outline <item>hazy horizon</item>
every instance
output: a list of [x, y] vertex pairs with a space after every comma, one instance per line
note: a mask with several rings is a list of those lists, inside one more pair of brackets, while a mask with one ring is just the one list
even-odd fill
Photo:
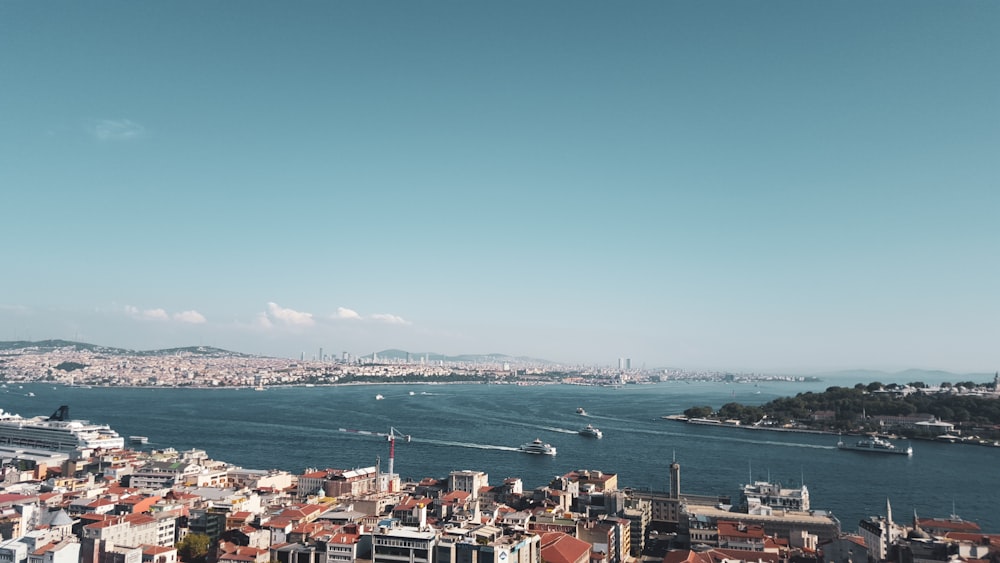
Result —
[[291, 358], [320, 349], [361, 355], [390, 348], [457, 354], [486, 350], [569, 363], [608, 365], [629, 357], [634, 365], [780, 373], [923, 368], [989, 374], [998, 368], [1000, 245], [1000, 3], [891, 0], [884, 2], [632, 2], [459, 3], [237, 2], [56, 2], [0, 2], [0, 64], [5, 80], [0, 125], [4, 276], [0, 276], [0, 339], [67, 339], [142, 349], [203, 345]]

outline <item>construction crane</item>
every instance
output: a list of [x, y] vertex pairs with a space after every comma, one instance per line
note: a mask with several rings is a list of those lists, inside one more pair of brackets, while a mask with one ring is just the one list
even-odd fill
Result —
[[390, 443], [390, 451], [388, 469], [389, 475], [394, 475], [394, 447], [397, 439], [406, 442], [411, 442], [411, 436], [407, 434], [403, 434], [391, 426], [388, 433], [376, 432], [361, 430], [340, 428], [339, 430], [342, 432], [383, 437]]

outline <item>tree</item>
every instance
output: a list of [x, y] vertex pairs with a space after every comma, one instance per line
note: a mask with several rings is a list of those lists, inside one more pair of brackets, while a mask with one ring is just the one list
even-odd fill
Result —
[[692, 407], [684, 411], [684, 415], [690, 418], [702, 418], [710, 416], [714, 410], [709, 406], [701, 406], [699, 407]]
[[175, 546], [181, 559], [186, 562], [200, 563], [204, 563], [209, 550], [211, 541], [208, 535], [198, 533], [189, 533], [181, 540]]

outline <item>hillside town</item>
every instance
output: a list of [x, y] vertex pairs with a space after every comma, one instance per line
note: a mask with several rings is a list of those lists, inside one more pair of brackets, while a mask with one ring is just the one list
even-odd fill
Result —
[[[0, 560], [4, 563], [356, 563], [629, 563], [738, 563], [898, 561], [996, 561], [1000, 554], [1000, 534], [984, 533], [977, 524], [954, 517], [894, 519], [888, 499], [883, 513], [844, 528], [834, 515], [813, 506], [807, 487], [788, 488], [765, 480], [744, 484], [738, 498], [681, 490], [681, 464], [670, 462], [666, 491], [634, 490], [618, 482], [618, 475], [597, 469], [577, 469], [542, 484], [525, 484], [516, 475], [493, 481], [487, 471], [463, 469], [405, 482], [388, 466], [308, 468], [300, 473], [242, 468], [210, 458], [204, 450], [126, 448], [126, 439], [107, 426], [71, 420], [64, 406], [47, 418], [24, 419], [8, 414], [0, 421], [0, 455], [3, 469], [0, 491]], [[143, 444], [143, 436], [130, 436], [129, 444]]]
[[633, 367], [631, 359], [621, 358], [609, 366], [562, 365], [538, 360], [492, 357], [432, 359], [429, 355], [395, 354], [356, 356], [345, 353], [335, 356], [320, 351], [306, 359], [304, 353], [298, 360], [235, 353], [214, 348], [196, 347], [159, 351], [138, 352], [63, 341], [0, 343], [0, 379], [9, 382], [42, 382], [69, 385], [169, 387], [238, 387], [259, 388], [287, 385], [327, 385], [357, 383], [467, 382], [532, 384], [558, 382], [608, 386], [676, 379], [714, 381], [807, 380], [803, 377], [759, 374], [741, 374], [673, 369], [649, 369]]

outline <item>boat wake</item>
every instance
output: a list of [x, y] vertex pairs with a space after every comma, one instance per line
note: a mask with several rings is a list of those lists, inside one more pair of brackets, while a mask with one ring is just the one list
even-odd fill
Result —
[[579, 431], [568, 429], [555, 427], [541, 426], [532, 426], [540, 429], [558, 433], [575, 434]]
[[613, 421], [617, 422], [630, 423], [634, 423], [635, 421], [631, 419], [627, 419], [607, 416], [589, 414], [585, 415], [590, 418], [597, 419]]
[[514, 420], [503, 420], [501, 421], [504, 425], [515, 426], [519, 426], [536, 429], [559, 433], [576, 434], [577, 430], [534, 424], [526, 423]]
[[758, 440], [728, 436], [714, 436], [706, 434], [699, 434], [680, 432], [675, 432], [655, 431], [640, 429], [632, 429], [631, 432], [636, 433], [640, 433], [687, 438], [694, 438], [700, 440], [712, 440], [752, 444], [767, 445], [813, 449], [830, 450], [838, 449], [835, 445], [812, 444], [797, 442], [787, 442], [768, 440]]
[[509, 451], [519, 451], [519, 449], [515, 447], [473, 443], [463, 442], [457, 442], [440, 440], [413, 438], [411, 442], [423, 443], [441, 446], [456, 447], [475, 449]]

